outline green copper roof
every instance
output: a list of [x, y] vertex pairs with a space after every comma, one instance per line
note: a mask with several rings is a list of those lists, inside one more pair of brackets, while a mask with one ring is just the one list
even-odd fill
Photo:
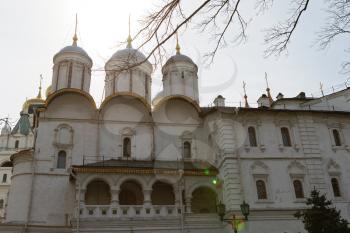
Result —
[[31, 128], [29, 118], [29, 116], [30, 115], [21, 113], [21, 116], [19, 120], [14, 128], [11, 133], [12, 134], [18, 134], [18, 133], [26, 136], [31, 132]]

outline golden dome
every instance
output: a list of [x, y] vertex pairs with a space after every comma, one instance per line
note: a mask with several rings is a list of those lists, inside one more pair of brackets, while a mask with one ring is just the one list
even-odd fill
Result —
[[41, 83], [41, 79], [40, 82], [39, 90], [38, 94], [36, 98], [27, 99], [24, 103], [22, 109], [23, 112], [28, 113], [28, 111], [30, 107], [30, 106], [35, 105], [44, 105], [45, 103], [45, 102], [42, 98], [41, 92], [42, 88]]
[[33, 105], [44, 105], [45, 103], [45, 101], [43, 99], [39, 98], [31, 98], [33, 99], [29, 99], [24, 102], [22, 109], [23, 112], [28, 112], [29, 107]]
[[52, 86], [51, 85], [46, 89], [45, 96], [46, 94], [46, 98], [53, 93], [52, 90]]

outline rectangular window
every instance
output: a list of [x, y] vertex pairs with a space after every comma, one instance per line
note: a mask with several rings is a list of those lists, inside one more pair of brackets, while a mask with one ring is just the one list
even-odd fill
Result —
[[281, 134], [282, 138], [283, 146], [287, 147], [291, 147], [292, 146], [291, 139], [289, 131], [287, 127], [282, 127], [281, 130]]
[[65, 151], [61, 151], [58, 153], [57, 164], [57, 168], [60, 169], [65, 169], [66, 167], [66, 153]]
[[6, 183], [7, 181], [7, 174], [3, 174], [2, 183]]

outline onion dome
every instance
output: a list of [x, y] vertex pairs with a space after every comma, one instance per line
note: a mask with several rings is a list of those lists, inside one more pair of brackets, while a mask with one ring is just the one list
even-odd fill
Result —
[[42, 98], [41, 92], [42, 88], [41, 85], [41, 81], [40, 83], [39, 90], [38, 94], [36, 98], [27, 99], [24, 103], [22, 107], [22, 111], [25, 113], [29, 113], [29, 114], [33, 113], [33, 107], [43, 106], [45, 103], [45, 102]]
[[134, 65], [139, 64], [144, 66], [150, 71], [148, 72], [152, 72], [152, 64], [147, 60], [145, 55], [136, 49], [133, 48], [131, 43], [132, 41], [130, 34], [127, 40], [127, 45], [125, 49], [119, 50], [113, 54], [106, 64], [106, 70], [123, 69], [127, 68]]
[[181, 51], [181, 48], [178, 41], [178, 37], [177, 39], [176, 50], [176, 54], [173, 56], [169, 58], [165, 64], [162, 69], [162, 73], [164, 74], [167, 67], [172, 65], [172, 64], [174, 65], [182, 63], [186, 63], [194, 66], [197, 73], [198, 69], [198, 67], [197, 66], [190, 57], [189, 57], [185, 55], [181, 54], [180, 49]]
[[127, 39], [127, 44], [126, 48], [118, 51], [112, 55], [105, 65], [106, 74], [105, 83], [105, 97], [113, 95], [117, 93], [125, 93], [141, 97], [149, 103], [151, 102], [151, 77], [153, 69], [152, 64], [147, 60], [146, 56], [136, 49], [132, 48], [132, 39], [130, 35], [130, 22], [129, 25], [129, 35]]
[[77, 17], [76, 19], [75, 32], [73, 38], [73, 44], [65, 47], [58, 52], [54, 57], [54, 62], [56, 58], [56, 57], [60, 55], [71, 55], [75, 54], [80, 56], [84, 56], [85, 57], [92, 62], [92, 60], [84, 49], [78, 46], [77, 43], [78, 39], [77, 34]]
[[92, 60], [84, 49], [76, 45], [78, 44], [74, 40], [73, 45], [67, 46], [62, 49], [55, 55], [53, 59], [55, 60], [57, 57], [67, 55], [77, 55], [82, 56], [86, 58], [92, 62]]
[[76, 22], [75, 33], [74, 33], [72, 45], [67, 46], [60, 50], [53, 58], [54, 68], [53, 66], [52, 87], [52, 93], [62, 89], [69, 88], [79, 89], [80, 90], [89, 93], [91, 80], [91, 69], [93, 64], [92, 60], [83, 48], [79, 47], [77, 44], [78, 39], [77, 34], [77, 20]]
[[1, 135], [7, 135], [11, 133], [11, 128], [8, 123], [4, 123], [6, 124], [2, 127], [1, 131]]
[[46, 98], [53, 93], [52, 90], [52, 85], [50, 85], [46, 90], [45, 94]]
[[162, 68], [163, 80], [163, 86], [164, 96], [172, 96], [176, 95], [185, 96], [199, 103], [198, 82], [198, 68], [196, 64], [187, 56], [180, 53], [180, 47], [177, 36], [176, 54], [169, 59]]
[[21, 112], [21, 116], [19, 120], [13, 129], [11, 133], [12, 134], [21, 134], [26, 136], [31, 132], [32, 132], [29, 116], [28, 114]]

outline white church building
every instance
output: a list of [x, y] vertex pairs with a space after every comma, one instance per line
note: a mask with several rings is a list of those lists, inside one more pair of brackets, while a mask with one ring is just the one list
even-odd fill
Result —
[[[46, 100], [27, 101], [21, 114], [21, 119], [29, 120], [30, 126], [27, 131], [22, 127], [28, 123], [19, 123], [12, 132], [4, 128], [0, 137], [1, 147], [8, 155], [12, 171], [11, 184], [8, 195], [4, 223], [0, 225], [0, 232], [13, 233], [22, 232], [79, 233], [128, 233], [211, 233], [234, 232], [233, 225], [238, 232], [251, 233], [305, 233], [302, 223], [293, 216], [294, 212], [306, 208], [306, 198], [314, 187], [332, 199], [344, 218], [350, 220], [350, 88], [319, 98], [307, 98], [303, 92], [293, 98], [286, 98], [280, 93], [274, 101], [269, 90], [258, 101], [259, 107], [227, 107], [222, 96], [216, 98], [212, 107], [202, 107], [199, 102], [197, 66], [190, 58], [182, 54], [178, 45], [176, 54], [169, 59], [162, 68], [163, 80], [163, 92], [151, 100], [152, 66], [138, 50], [133, 49], [129, 37], [127, 48], [118, 51], [106, 62], [105, 95], [103, 103], [98, 107], [89, 92], [93, 61], [83, 49], [77, 46], [77, 37], [72, 45], [65, 47], [53, 57], [52, 87], [48, 90]], [[250, 212], [246, 221], [241, 211], [242, 202], [249, 204]], [[224, 220], [219, 219], [225, 205]], [[15, 137], [24, 139], [16, 144]], [[231, 220], [233, 215], [237, 220], [234, 225]], [[14, 140], [5, 146], [9, 137]]]

